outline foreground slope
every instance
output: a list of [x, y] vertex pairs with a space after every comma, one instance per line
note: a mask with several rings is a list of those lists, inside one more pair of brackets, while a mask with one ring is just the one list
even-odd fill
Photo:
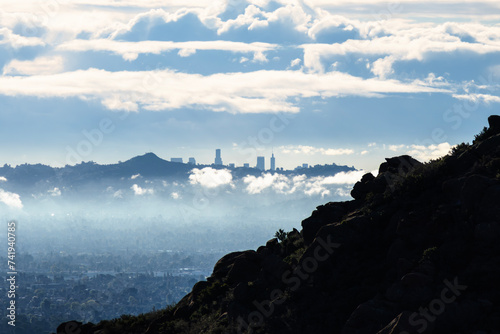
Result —
[[58, 333], [71, 333], [77, 328], [80, 333], [340, 333], [500, 333], [500, 117], [493, 116], [488, 119], [490, 127], [477, 136], [472, 145], [462, 144], [455, 148], [452, 154], [427, 164], [422, 164], [408, 156], [387, 159], [380, 167], [378, 177], [368, 174], [352, 188], [353, 201], [326, 204], [317, 208], [310, 217], [302, 222], [302, 231], [293, 230], [269, 241], [258, 249], [228, 254], [218, 261], [211, 276], [205, 281], [197, 283], [191, 292], [174, 307], [136, 317], [128, 316], [98, 324], [64, 323], [58, 329]]

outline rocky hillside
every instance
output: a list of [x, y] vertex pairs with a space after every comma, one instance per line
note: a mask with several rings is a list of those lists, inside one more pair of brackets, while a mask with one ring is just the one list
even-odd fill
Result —
[[352, 189], [353, 201], [326, 204], [318, 207], [302, 224], [302, 230], [282, 233], [258, 249], [228, 254], [219, 260], [208, 280], [197, 283], [189, 294], [174, 307], [136, 317], [126, 316], [97, 324], [66, 323], [59, 326], [58, 333], [177, 333], [376, 333], [380, 334], [399, 333], [500, 333], [500, 116], [490, 116], [488, 125], [471, 144], [461, 144], [449, 155], [424, 165], [408, 156], [392, 157], [381, 165], [377, 177], [367, 173]]

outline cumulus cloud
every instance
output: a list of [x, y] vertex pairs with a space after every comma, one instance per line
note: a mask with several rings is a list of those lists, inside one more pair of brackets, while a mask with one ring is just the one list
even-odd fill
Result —
[[140, 174], [136, 174], [134, 175], [133, 175], [129, 178], [132, 180], [134, 180], [142, 176]]
[[139, 196], [146, 195], [150, 195], [154, 194], [154, 189], [148, 188], [143, 188], [139, 186], [136, 184], [134, 184], [131, 188], [134, 192], [134, 194]]
[[349, 172], [341, 172], [334, 175], [326, 177], [322, 176], [308, 178], [304, 175], [292, 176], [288, 176], [280, 174], [276, 174], [266, 173], [260, 176], [248, 175], [242, 179], [246, 186], [245, 191], [249, 194], [259, 194], [267, 190], [280, 194], [288, 195], [297, 193], [309, 196], [319, 195], [323, 197], [332, 194], [332, 190], [338, 195], [339, 186], [349, 188], [356, 182], [360, 180], [365, 171], [351, 171]]
[[[325, 68], [322, 58], [336, 56], [360, 57], [358, 55], [373, 56], [386, 56], [375, 61], [371, 69], [374, 74], [380, 77], [385, 77], [394, 72], [392, 66], [395, 61], [424, 60], [428, 55], [440, 53], [445, 55], [455, 52], [467, 52], [480, 55], [500, 52], [500, 45], [499, 41], [500, 27], [484, 25], [477, 23], [458, 24], [451, 22], [442, 24], [422, 23], [413, 23], [401, 20], [389, 20], [385, 21], [360, 22], [354, 23], [364, 39], [349, 39], [343, 42], [328, 44], [317, 43], [301, 45], [304, 51], [304, 65], [314, 71], [323, 72]], [[449, 32], [459, 28], [467, 31], [476, 43], [470, 43]]]
[[439, 158], [448, 154], [453, 147], [453, 146], [446, 142], [436, 145], [431, 145], [427, 146], [421, 145], [410, 145], [411, 150], [406, 153], [421, 161], [426, 161]]
[[0, 182], [7, 182], [7, 178], [6, 178], [2, 176], [0, 176]]
[[245, 184], [247, 184], [246, 191], [250, 194], [257, 194], [261, 193], [264, 189], [270, 188], [278, 192], [283, 193], [292, 193], [296, 190], [292, 187], [293, 183], [289, 178], [284, 175], [278, 174], [273, 174], [268, 173], [257, 177], [252, 175], [248, 175], [242, 179]]
[[1, 202], [12, 208], [21, 209], [23, 208], [23, 205], [19, 195], [15, 193], [9, 192], [2, 189], [0, 189], [0, 202]]
[[225, 185], [232, 185], [233, 176], [230, 170], [224, 169], [220, 170], [209, 167], [204, 167], [206, 168], [200, 169], [196, 168], [192, 170], [189, 179], [190, 183], [194, 185], [198, 184], [204, 187], [209, 188], [214, 188]]
[[282, 153], [289, 154], [289, 153], [298, 154], [312, 155], [317, 154], [333, 156], [340, 155], [349, 155], [355, 152], [351, 149], [345, 149], [343, 148], [339, 149], [327, 148], [319, 148], [311, 146], [301, 145], [296, 146], [291, 145], [287, 146], [281, 146], [280, 149]]
[[390, 75], [394, 73], [392, 66], [394, 62], [394, 57], [390, 56], [386, 56], [388, 57], [378, 59], [378, 60], [373, 63], [371, 67], [371, 71], [377, 76], [383, 79]]

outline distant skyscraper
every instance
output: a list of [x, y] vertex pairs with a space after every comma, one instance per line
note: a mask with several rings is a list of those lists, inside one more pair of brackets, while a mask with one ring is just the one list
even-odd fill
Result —
[[188, 164], [192, 165], [196, 165], [196, 161], [194, 157], [190, 157], [188, 163]]
[[183, 158], [171, 158], [171, 162], [182, 163], [183, 163]]
[[256, 168], [261, 170], [262, 171], [266, 170], [265, 169], [265, 157], [261, 156], [258, 156], [257, 159], [257, 164]]
[[235, 164], [233, 163], [229, 163], [228, 167], [231, 168], [235, 168]]
[[275, 161], [274, 153], [273, 152], [270, 160], [270, 167], [271, 171], [275, 171], [276, 170]]
[[243, 166], [245, 168], [250, 168], [250, 164], [248, 163], [244, 163]]
[[302, 168], [306, 169], [310, 166], [306, 163], [303, 163], [302, 166]]
[[216, 149], [216, 155], [214, 164], [217, 165], [222, 165], [223, 163], [222, 164], [221, 153], [221, 149]]

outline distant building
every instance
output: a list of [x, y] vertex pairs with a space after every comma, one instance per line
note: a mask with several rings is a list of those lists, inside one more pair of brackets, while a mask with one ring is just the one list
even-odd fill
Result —
[[216, 149], [216, 155], [214, 164], [217, 165], [222, 165], [223, 163], [221, 157], [221, 149]]
[[194, 157], [190, 157], [188, 163], [188, 164], [192, 165], [196, 165], [196, 161]]
[[275, 171], [276, 170], [275, 161], [274, 153], [272, 153], [272, 155], [270, 159], [270, 167], [271, 171]]
[[182, 163], [183, 163], [183, 158], [171, 158], [171, 162]]
[[307, 163], [303, 163], [302, 166], [302, 168], [306, 169], [310, 167], [309, 166]]
[[250, 164], [248, 163], [244, 163], [243, 166], [245, 168], [250, 168]]
[[229, 163], [228, 167], [231, 168], [235, 168], [235, 164], [233, 163]]
[[262, 171], [266, 170], [265, 169], [265, 157], [261, 156], [258, 156], [257, 159], [257, 164], [256, 168]]

